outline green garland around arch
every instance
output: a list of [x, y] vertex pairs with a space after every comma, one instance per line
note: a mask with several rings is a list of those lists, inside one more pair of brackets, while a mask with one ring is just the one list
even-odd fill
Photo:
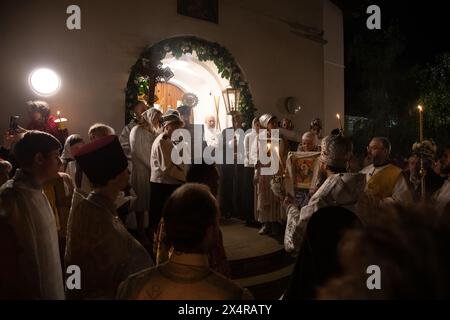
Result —
[[250, 127], [256, 110], [252, 100], [252, 96], [248, 84], [245, 80], [241, 70], [233, 57], [227, 49], [216, 43], [211, 42], [192, 36], [186, 37], [178, 37], [167, 39], [145, 49], [136, 63], [131, 69], [130, 76], [127, 84], [126, 93], [126, 119], [127, 123], [132, 117], [132, 107], [138, 100], [146, 100], [149, 104], [153, 103], [153, 93], [157, 81], [158, 73], [162, 70], [157, 66], [161, 66], [161, 62], [169, 52], [177, 59], [184, 54], [191, 54], [195, 51], [200, 61], [213, 61], [215, 64], [221, 77], [229, 80], [230, 85], [241, 90], [241, 97], [239, 107], [245, 123], [246, 127]]

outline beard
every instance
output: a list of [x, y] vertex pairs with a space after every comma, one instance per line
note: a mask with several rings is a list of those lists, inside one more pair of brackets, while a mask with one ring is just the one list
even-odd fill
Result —
[[377, 155], [372, 157], [372, 161], [374, 166], [379, 166], [383, 165], [386, 161], [386, 160], [383, 156]]

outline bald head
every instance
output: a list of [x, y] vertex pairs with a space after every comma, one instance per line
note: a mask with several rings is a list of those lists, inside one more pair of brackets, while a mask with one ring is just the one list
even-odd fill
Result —
[[302, 147], [303, 151], [308, 152], [315, 151], [316, 147], [316, 136], [313, 132], [309, 131], [307, 132], [305, 132], [302, 137]]

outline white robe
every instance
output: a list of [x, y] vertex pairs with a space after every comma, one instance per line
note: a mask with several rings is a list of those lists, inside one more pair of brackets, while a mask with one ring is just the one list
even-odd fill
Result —
[[137, 199], [135, 203], [135, 211], [146, 211], [149, 209], [150, 197], [150, 187], [151, 165], [151, 151], [153, 143], [155, 139], [155, 135], [143, 127], [138, 125], [131, 130], [130, 137], [131, 157], [133, 165], [133, 168], [131, 176], [131, 184], [137, 195]]
[[290, 205], [287, 209], [287, 222], [285, 236], [284, 240], [285, 250], [289, 252], [298, 252], [306, 230], [306, 225], [313, 214], [319, 209], [330, 206], [336, 206], [343, 207], [354, 212], [359, 201], [363, 195], [366, 182], [364, 174], [356, 173], [343, 173], [330, 175], [327, 179], [312, 197], [307, 205], [301, 208], [301, 212], [296, 205]]
[[[11, 279], [11, 274], [0, 274], [0, 282], [7, 282], [13, 285], [12, 290], [23, 299], [46, 299], [57, 300], [65, 298], [62, 272], [59, 253], [57, 229], [54, 214], [41, 186], [37, 185], [30, 176], [18, 169], [14, 178], [6, 182], [0, 189], [0, 224], [8, 226], [14, 235], [14, 238], [3, 239], [2, 242], [6, 241], [17, 249], [6, 256], [6, 252], [0, 253], [1, 259], [9, 259], [8, 264], [17, 261], [17, 267], [14, 271], [15, 279]], [[3, 242], [0, 246], [0, 251], [6, 249]]]
[[221, 132], [215, 129], [206, 128], [204, 132], [204, 136], [207, 146], [218, 147], [219, 143], [219, 139], [221, 138]]
[[[402, 173], [398, 178], [392, 191], [392, 196], [387, 198], [383, 199], [383, 203], [392, 203], [397, 202], [408, 203], [412, 202], [412, 196], [410, 191], [408, 187], [408, 184]], [[370, 179], [390, 164], [378, 167], [376, 167], [372, 164], [359, 171], [366, 175], [366, 182], [369, 182]]]

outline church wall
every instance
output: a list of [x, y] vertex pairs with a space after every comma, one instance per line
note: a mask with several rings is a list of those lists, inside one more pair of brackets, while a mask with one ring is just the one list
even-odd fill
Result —
[[[17, 114], [23, 116], [19, 124], [26, 125], [25, 100], [38, 98], [31, 90], [27, 82], [28, 75], [34, 68], [45, 66], [53, 69], [62, 77], [62, 87], [58, 93], [45, 99], [50, 102], [54, 114], [58, 110], [70, 120], [69, 127], [71, 133], [80, 133], [86, 137], [88, 127], [95, 121], [110, 124], [119, 132], [124, 124], [124, 92], [130, 69], [145, 46], [169, 37], [184, 35], [194, 35], [224, 45], [233, 55], [243, 70], [251, 88], [258, 115], [267, 112], [272, 112], [281, 117], [288, 116], [276, 105], [280, 98], [290, 96], [299, 97], [303, 110], [292, 118], [297, 129], [306, 129], [311, 119], [324, 115], [324, 86], [334, 86], [334, 81], [340, 82], [339, 74], [326, 77], [331, 73], [324, 65], [324, 46], [317, 42], [295, 35], [290, 27], [279, 19], [297, 22], [322, 30], [323, 2], [315, 0], [258, 1], [254, 0], [240, 1], [230, 0], [219, 1], [219, 25], [176, 14], [176, 0], [159, 1], [147, 0], [113, 1], [100, 0], [54, 1], [47, 0], [31, 1], [18, 0], [10, 4], [1, 3], [0, 29], [2, 42], [0, 53], [0, 86], [2, 94], [0, 131], [6, 130], [10, 114]], [[66, 28], [66, 7], [74, 3], [81, 7], [81, 30], [71, 31]], [[327, 102], [332, 96], [325, 96]]]

